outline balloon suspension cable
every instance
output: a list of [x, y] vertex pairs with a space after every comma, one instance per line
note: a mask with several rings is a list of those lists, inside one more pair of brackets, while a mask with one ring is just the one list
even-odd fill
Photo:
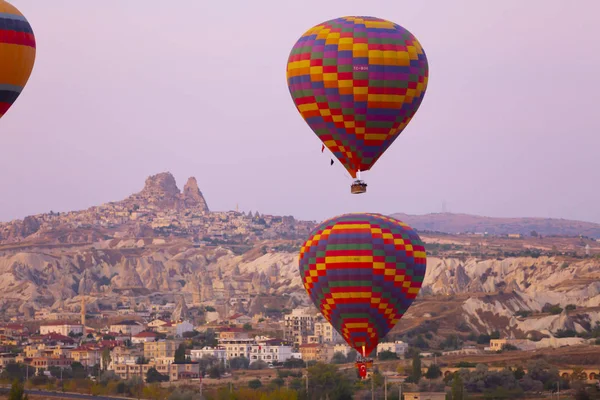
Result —
[[360, 182], [361, 178], [361, 173], [360, 168], [357, 172], [357, 178]]

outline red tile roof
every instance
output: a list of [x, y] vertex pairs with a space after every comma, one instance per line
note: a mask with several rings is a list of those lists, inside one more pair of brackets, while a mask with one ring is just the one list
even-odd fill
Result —
[[133, 336], [135, 338], [140, 338], [153, 337], [157, 337], [157, 334], [153, 332], [144, 331], [139, 333], [138, 334]]

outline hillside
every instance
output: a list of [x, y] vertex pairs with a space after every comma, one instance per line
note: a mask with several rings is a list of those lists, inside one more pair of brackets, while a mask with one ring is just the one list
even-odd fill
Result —
[[[210, 211], [195, 179], [190, 178], [181, 192], [169, 172], [148, 177], [143, 190], [123, 200], [69, 213], [40, 214], [0, 225], [0, 314], [5, 321], [12, 317], [45, 319], [47, 315], [68, 316], [68, 312], [77, 313], [84, 297], [88, 313], [116, 313], [120, 307], [129, 307], [138, 311], [148, 310], [152, 304], [171, 302], [188, 304], [197, 324], [210, 317], [200, 310], [210, 305], [222, 318], [236, 313], [280, 317], [283, 311], [311, 304], [302, 286], [298, 273], [298, 248], [315, 224], [285, 216], [251, 213]], [[498, 220], [448, 214], [416, 217], [396, 214], [399, 218], [420, 229], [428, 255], [427, 270], [422, 293], [389, 337], [405, 337], [435, 324], [437, 334], [426, 339], [434, 342], [456, 333], [488, 334], [496, 330], [505, 335], [538, 338], [591, 333], [600, 321], [600, 242], [583, 237], [535, 237], [513, 238], [472, 234], [442, 234], [433, 231], [454, 230], [492, 231], [481, 224]], [[551, 219], [547, 231], [537, 219], [515, 219], [492, 225], [511, 233], [533, 230], [545, 235], [594, 225]], [[458, 228], [467, 226], [470, 222], [475, 229]]]
[[576, 236], [581, 235], [600, 239], [600, 224], [588, 222], [561, 219], [539, 218], [499, 218], [487, 217], [464, 214], [442, 213], [436, 213], [421, 215], [412, 215], [396, 212], [393, 216], [407, 223], [416, 229], [449, 233], [463, 233], [467, 232], [476, 233], [487, 233], [491, 235], [502, 235], [515, 234], [530, 235], [533, 230], [541, 235]]

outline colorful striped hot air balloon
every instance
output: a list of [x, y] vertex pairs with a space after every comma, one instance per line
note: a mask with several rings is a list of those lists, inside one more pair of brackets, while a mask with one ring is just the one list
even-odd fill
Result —
[[0, 0], [0, 118], [4, 115], [20, 95], [29, 78], [33, 68], [36, 52], [36, 47], [35, 38], [32, 29], [27, 20], [14, 6], [3, 0]]
[[416, 232], [407, 225], [398, 220], [378, 214], [345, 214], [321, 223], [312, 233], [301, 249], [299, 259], [299, 271], [305, 287], [311, 299], [324, 316], [343, 337], [349, 345], [365, 357], [375, 349], [379, 341], [397, 324], [419, 293], [426, 272], [426, 254], [424, 245]]
[[[360, 179], [360, 172], [369, 170], [406, 127], [417, 111], [424, 97], [428, 80], [428, 63], [425, 53], [417, 39], [406, 29], [392, 22], [372, 17], [343, 17], [321, 23], [308, 30], [295, 44], [289, 56], [287, 67], [287, 80], [290, 93], [299, 112], [313, 131], [349, 172], [352, 177]], [[363, 189], [351, 192], [358, 193], [366, 192], [366, 184]]]

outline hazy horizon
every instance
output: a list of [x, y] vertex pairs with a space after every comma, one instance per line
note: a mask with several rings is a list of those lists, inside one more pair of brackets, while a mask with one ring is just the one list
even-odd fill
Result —
[[[195, 176], [211, 210], [242, 210], [318, 220], [353, 211], [418, 214], [441, 212], [444, 201], [447, 211], [493, 217], [520, 217], [561, 218], [600, 223], [600, 189], [594, 185], [600, 172], [597, 160], [599, 122], [595, 115], [600, 91], [600, 53], [592, 51], [600, 34], [600, 3], [590, 0], [570, 4], [557, 0], [479, 2], [475, 0], [411, 2], [390, 7], [388, 2], [331, 1], [326, 3], [309, 0], [293, 5], [268, 1], [221, 3], [180, 0], [175, 9], [155, 0], [105, 0], [100, 7], [77, 0], [36, 1], [11, 0], [31, 23], [37, 42], [36, 62], [30, 80], [17, 101], [0, 122], [0, 222], [46, 212], [80, 210], [107, 202], [120, 200], [141, 189], [147, 176], [166, 171], [172, 172], [181, 190], [188, 177]], [[300, 35], [317, 23], [343, 15], [370, 15], [388, 19], [405, 27], [419, 39], [429, 59], [430, 81], [423, 103], [408, 127], [364, 178], [368, 184], [368, 193], [356, 196], [349, 193], [350, 178], [338, 161], [330, 168], [328, 152], [321, 154], [321, 143], [299, 115], [287, 90], [285, 69], [289, 52]]]

